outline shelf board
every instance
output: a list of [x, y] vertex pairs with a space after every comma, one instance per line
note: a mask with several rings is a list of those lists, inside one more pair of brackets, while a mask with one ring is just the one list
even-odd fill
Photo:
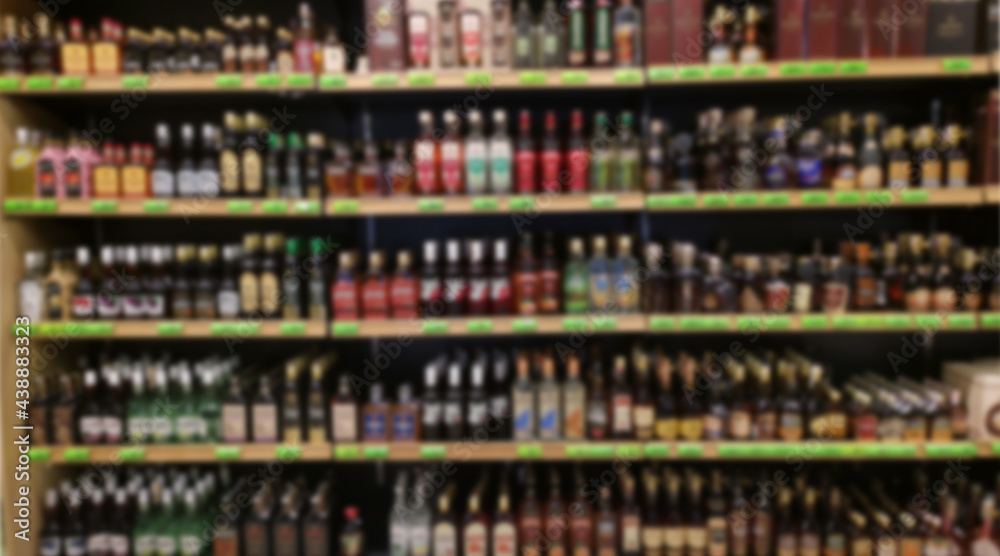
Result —
[[375, 320], [342, 321], [223, 321], [191, 320], [187, 321], [155, 320], [34, 323], [31, 327], [31, 336], [42, 337], [149, 339], [201, 338], [308, 338], [361, 339], [405, 336], [414, 337], [523, 336], [527, 335], [644, 333], [659, 334], [686, 334], [751, 331], [808, 333], [827, 332], [890, 332], [928, 329], [961, 332], [984, 330], [1000, 330], [1000, 312], [956, 312], [939, 317], [934, 313], [870, 313], [757, 315], [731, 314], [679, 314], [565, 315]]
[[766, 461], [800, 457], [807, 460], [913, 460], [961, 458], [1000, 458], [1000, 441], [911, 442], [873, 441], [869, 442], [808, 440], [796, 442], [743, 442], [731, 441], [685, 442], [658, 441], [646, 442], [624, 440], [613, 442], [563, 441], [541, 442], [484, 442], [471, 447], [454, 441], [432, 442], [402, 442], [274, 444], [162, 444], [114, 446], [103, 445], [59, 446], [34, 446], [28, 454], [33, 461], [60, 464], [87, 464], [92, 462], [151, 463], [203, 463], [289, 461], [318, 462], [369, 462], [374, 461], [419, 462], [446, 461], [450, 462], [555, 461], [663, 460]]
[[912, 188], [897, 192], [887, 189], [868, 191], [795, 190], [716, 193], [594, 193], [549, 195], [545, 194], [501, 196], [417, 196], [332, 198], [327, 200], [193, 198], [165, 199], [57, 199], [7, 198], [3, 204], [4, 213], [11, 217], [175, 217], [191, 218], [246, 217], [319, 218], [325, 216], [345, 217], [366, 216], [477, 215], [521, 213], [598, 213], [639, 211], [666, 212], [682, 211], [831, 210], [879, 204], [895, 208], [933, 208], [996, 205], [1000, 200], [1000, 185], [960, 188]]
[[593, 88], [640, 88], [647, 85], [674, 86], [759, 82], [780, 82], [804, 80], [855, 80], [933, 78], [957, 78], [994, 75], [997, 70], [996, 55], [979, 54], [957, 57], [926, 57], [855, 60], [822, 60], [782, 61], [742, 65], [677, 65], [625, 68], [493, 69], [418, 70], [361, 74], [248, 74], [238, 73], [137, 75], [33, 76], [0, 79], [0, 95], [42, 95], [113, 94], [139, 90], [157, 93], [186, 94], [244, 94], [292, 91], [317, 92], [322, 94], [383, 93], [442, 90], [509, 89], [569, 90]]

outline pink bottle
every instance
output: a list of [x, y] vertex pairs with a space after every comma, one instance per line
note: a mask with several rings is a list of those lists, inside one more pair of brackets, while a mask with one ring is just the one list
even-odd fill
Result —
[[65, 197], [64, 180], [64, 161], [65, 153], [61, 141], [53, 138], [46, 138], [43, 143], [43, 148], [37, 160], [35, 185], [37, 197], [46, 198], [61, 198]]
[[63, 179], [64, 197], [69, 198], [90, 198], [93, 193], [93, 183], [92, 174], [94, 166], [101, 161], [101, 157], [89, 140], [81, 139], [75, 135], [71, 135], [65, 154], [63, 164]]

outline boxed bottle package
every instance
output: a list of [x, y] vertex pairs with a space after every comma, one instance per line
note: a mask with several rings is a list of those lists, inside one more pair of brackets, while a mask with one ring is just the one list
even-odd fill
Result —
[[978, 29], [977, 18], [980, 3], [976, 0], [930, 0], [928, 4], [926, 54], [932, 56], [963, 54], [974, 53]]
[[510, 66], [510, 50], [511, 12], [509, 0], [408, 0], [405, 18], [407, 34], [406, 47], [406, 60], [409, 68], [434, 70], [445, 69], [493, 68], [505, 68]]
[[869, 4], [875, 0], [839, 0], [839, 37], [837, 53], [840, 58], [848, 59], [869, 58], [870, 19]]
[[1000, 439], [1000, 359], [983, 359], [971, 362], [946, 362], [944, 366], [943, 381], [962, 390], [968, 412], [969, 435], [972, 440], [993, 440]]
[[709, 43], [700, 39], [703, 32], [708, 33], [704, 23], [704, 9], [702, 0], [673, 0], [673, 19], [673, 51], [672, 56], [676, 63], [698, 64], [704, 63], [706, 51]]
[[367, 0], [365, 4], [365, 16], [366, 26], [365, 30], [368, 40], [368, 54], [370, 66], [373, 71], [400, 71], [406, 69], [406, 60], [404, 46], [405, 39], [404, 26], [406, 4], [405, 0]]
[[808, 58], [813, 59], [835, 59], [838, 54], [838, 42], [839, 16], [837, 0], [809, 0], [806, 6]]
[[673, 0], [647, 0], [645, 7], [645, 28], [644, 32], [646, 57], [648, 65], [668, 65], [672, 63], [673, 44], [671, 41], [672, 29], [671, 12]]
[[776, 41], [775, 56], [777, 60], [795, 60], [805, 58], [806, 49], [805, 41], [806, 13], [806, 0], [777, 0], [775, 14]]

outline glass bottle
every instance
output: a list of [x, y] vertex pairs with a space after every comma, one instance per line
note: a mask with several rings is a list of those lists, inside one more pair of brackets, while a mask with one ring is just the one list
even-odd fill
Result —
[[592, 241], [592, 255], [588, 264], [590, 309], [595, 310], [608, 310], [614, 306], [612, 273], [611, 264], [606, 255], [606, 240], [604, 236], [593, 236]]
[[860, 151], [857, 156], [858, 165], [857, 184], [860, 189], [882, 188], [885, 184], [883, 172], [883, 162], [882, 147], [877, 136], [880, 125], [880, 117], [876, 114], [869, 113], [864, 116], [864, 124], [865, 134]]
[[539, 314], [554, 314], [559, 312], [561, 295], [560, 286], [561, 278], [555, 251], [554, 241], [551, 233], [547, 232], [544, 239], [542, 257], [538, 266], [537, 277], [539, 284], [537, 305]]
[[490, 313], [496, 315], [506, 315], [512, 313], [512, 291], [511, 278], [507, 262], [508, 254], [508, 244], [506, 239], [496, 239], [493, 245], [493, 260], [490, 275], [489, 293], [490, 301]]
[[522, 237], [517, 266], [513, 276], [513, 302], [515, 314], [532, 315], [538, 313], [538, 277], [533, 250], [533, 236], [529, 233], [524, 233]]
[[444, 194], [449, 195], [461, 194], [466, 190], [463, 178], [465, 168], [463, 148], [463, 143], [459, 135], [460, 131], [460, 124], [457, 113], [452, 110], [446, 110], [443, 114], [443, 122], [445, 130], [444, 137], [440, 139], [440, 159], [441, 185]]
[[462, 245], [459, 239], [449, 238], [445, 243], [446, 262], [443, 273], [444, 287], [442, 294], [442, 301], [444, 302], [446, 314], [453, 316], [466, 315], [468, 310], [469, 286], [468, 278], [462, 264]]
[[364, 278], [361, 287], [362, 309], [362, 317], [367, 320], [383, 320], [389, 317], [389, 281], [383, 270], [384, 255], [382, 251], [375, 250], [369, 253], [368, 271]]
[[437, 389], [438, 371], [437, 365], [433, 362], [427, 364], [424, 371], [424, 393], [421, 406], [421, 428], [423, 432], [423, 440], [438, 440], [443, 438], [443, 404]]
[[512, 391], [513, 439], [518, 440], [532, 439], [536, 437], [536, 397], [537, 393], [531, 380], [529, 362], [527, 354], [523, 353], [518, 355], [516, 366], [516, 376]]
[[550, 110], [545, 113], [544, 128], [545, 134], [541, 143], [541, 149], [538, 157], [541, 170], [540, 175], [540, 183], [543, 190], [555, 193], [560, 193], [566, 180], [562, 170], [563, 154], [558, 136], [558, 132], [556, 116], [554, 111]]
[[701, 275], [694, 266], [695, 248], [693, 244], [685, 243], [679, 243], [674, 245], [675, 267], [673, 275], [673, 289], [670, 306], [673, 311], [679, 313], [691, 313], [698, 312], [701, 286]]
[[702, 288], [702, 297], [701, 310], [710, 313], [719, 313], [734, 312], [736, 308], [736, 292], [731, 281], [722, 276], [722, 260], [716, 255], [706, 255], [706, 273], [703, 279]]
[[623, 0], [614, 11], [614, 53], [615, 65], [619, 67], [628, 67], [641, 65], [642, 41], [642, 12], [634, 6], [632, 0]]
[[359, 283], [355, 274], [355, 256], [353, 252], [346, 251], [340, 253], [338, 259], [338, 270], [330, 289], [331, 311], [335, 320], [358, 320], [361, 316], [360, 291]]
[[632, 248], [631, 235], [621, 235], [617, 237], [616, 248], [616, 257], [611, 262], [614, 303], [618, 311], [625, 313], [633, 313], [639, 311], [639, 286], [638, 282], [639, 270], [638, 261], [632, 254]]
[[414, 164], [416, 168], [416, 189], [421, 194], [430, 195], [439, 194], [439, 169], [441, 162], [441, 155], [440, 146], [435, 137], [433, 112], [427, 110], [423, 110], [418, 113], [419, 134], [414, 143], [413, 151]]
[[620, 122], [620, 134], [617, 141], [617, 160], [615, 166], [615, 190], [625, 192], [633, 192], [638, 190], [641, 177], [641, 158], [639, 143], [632, 130], [633, 117], [630, 111], [621, 113]]
[[344, 374], [339, 377], [337, 390], [330, 403], [330, 411], [332, 438], [334, 442], [356, 442], [358, 437], [358, 405], [351, 384], [349, 375]]
[[588, 265], [584, 255], [584, 247], [583, 238], [574, 237], [569, 239], [568, 258], [563, 273], [563, 292], [564, 298], [563, 303], [564, 311], [568, 314], [585, 313], [589, 308], [589, 286]]
[[373, 138], [372, 132], [371, 117], [369, 111], [363, 111], [362, 116], [362, 159], [354, 171], [354, 193], [359, 196], [375, 196], [379, 194], [378, 185], [379, 166], [378, 161], [378, 147]]
[[333, 141], [331, 145], [333, 157], [324, 164], [324, 179], [327, 196], [335, 197], [350, 197], [356, 195], [353, 185], [351, 155], [349, 147], [342, 141]]
[[670, 283], [670, 276], [665, 263], [662, 244], [650, 242], [645, 245], [644, 250], [645, 265], [648, 273], [648, 277], [641, 286], [641, 292], [640, 311], [646, 314], [663, 313], [669, 311]]
[[519, 0], [513, 19], [513, 68], [527, 68], [534, 67], [537, 52], [536, 35], [534, 28], [534, 21], [529, 4], [527, 0]]
[[519, 115], [519, 135], [516, 143], [515, 160], [516, 167], [515, 182], [515, 190], [519, 193], [531, 193], [535, 191], [537, 182], [537, 174], [538, 156], [534, 139], [531, 134], [531, 118], [529, 110], [522, 110]]
[[604, 67], [611, 66], [613, 61], [612, 52], [612, 9], [613, 3], [609, 0], [595, 0], [593, 5], [592, 28], [592, 36], [589, 42], [591, 46], [593, 66], [598, 67]]
[[389, 285], [389, 294], [390, 314], [391, 318], [407, 318], [417, 315], [419, 295], [416, 279], [411, 269], [412, 263], [412, 257], [410, 251], [402, 250], [397, 253], [397, 264]]
[[[604, 148], [590, 149], [589, 190], [593, 192], [603, 192], [611, 189], [613, 182], [615, 157], [613, 148], [606, 142], [605, 135], [610, 132], [607, 114], [602, 111], [597, 111], [594, 117], [594, 125], [590, 144], [599, 145], [604, 145]], [[602, 3], [608, 0], [597, 0]]]
[[27, 251], [24, 256], [25, 275], [19, 282], [17, 287], [18, 303], [18, 315], [27, 317], [32, 322], [42, 321], [45, 307], [45, 298], [43, 286], [45, 262], [45, 253], [40, 251]]
[[465, 139], [464, 153], [465, 157], [465, 182], [468, 195], [480, 195], [486, 193], [488, 188], [487, 161], [488, 157], [487, 142], [483, 134], [483, 126], [482, 113], [478, 110], [472, 110], [468, 112], [469, 129]]
[[493, 133], [488, 140], [487, 153], [489, 168], [488, 182], [490, 192], [498, 194], [509, 194], [512, 190], [512, 182], [511, 165], [513, 153], [513, 146], [508, 132], [507, 115], [506, 110], [496, 108], [493, 112]]

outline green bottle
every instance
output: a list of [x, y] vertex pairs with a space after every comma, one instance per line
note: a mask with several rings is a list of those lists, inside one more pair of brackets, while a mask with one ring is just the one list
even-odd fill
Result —
[[168, 488], [163, 488], [161, 495], [161, 513], [154, 521], [152, 528], [157, 534], [157, 539], [156, 543], [158, 556], [177, 556], [178, 538], [177, 516], [175, 514], [173, 499], [173, 492]]
[[157, 552], [157, 536], [151, 526], [152, 524], [151, 519], [149, 493], [148, 489], [142, 488], [138, 493], [138, 514], [132, 535], [133, 539], [133, 553], [137, 556], [156, 556]]
[[632, 113], [626, 111], [622, 113], [620, 120], [620, 127], [617, 142], [617, 155], [615, 189], [619, 191], [636, 191], [641, 174], [640, 165], [641, 160], [639, 143], [632, 129], [633, 121]]
[[198, 525], [200, 513], [198, 508], [197, 495], [195, 490], [190, 488], [184, 492], [185, 513], [179, 521], [177, 528], [178, 536], [178, 544], [181, 556], [199, 556], [205, 552], [202, 549], [202, 542]]
[[[171, 443], [174, 437], [175, 421], [167, 412], [167, 405], [154, 403], [148, 407], [150, 427], [153, 443]], [[159, 400], [174, 400], [176, 396], [170, 396], [168, 391], [166, 370], [164, 368], [164, 362], [156, 362], [156, 368], [154, 372], [154, 391], [152, 399]]]
[[142, 365], [135, 367], [132, 372], [131, 384], [132, 394], [129, 404], [127, 415], [127, 443], [146, 443], [151, 441], [152, 423], [149, 417], [149, 393], [145, 386]]
[[567, 313], [585, 313], [589, 307], [589, 278], [588, 267], [584, 252], [584, 243], [582, 238], [574, 237], [569, 239], [569, 259], [566, 264], [563, 275], [564, 308]]
[[201, 392], [197, 402], [197, 412], [201, 419], [203, 429], [202, 441], [210, 443], [219, 442], [219, 426], [221, 411], [219, 400], [221, 394], [219, 390], [217, 377], [218, 371], [218, 366], [214, 364], [204, 370], [201, 377], [202, 383]]
[[597, 112], [595, 116], [594, 137], [591, 143], [590, 190], [596, 192], [609, 190], [611, 186], [611, 174], [614, 155], [614, 143], [617, 139], [608, 127], [607, 115], [603, 112]]
[[186, 365], [178, 371], [179, 399], [174, 430], [176, 431], [176, 441], [183, 444], [202, 441], [204, 423], [197, 409], [195, 397], [193, 392], [191, 375]]

